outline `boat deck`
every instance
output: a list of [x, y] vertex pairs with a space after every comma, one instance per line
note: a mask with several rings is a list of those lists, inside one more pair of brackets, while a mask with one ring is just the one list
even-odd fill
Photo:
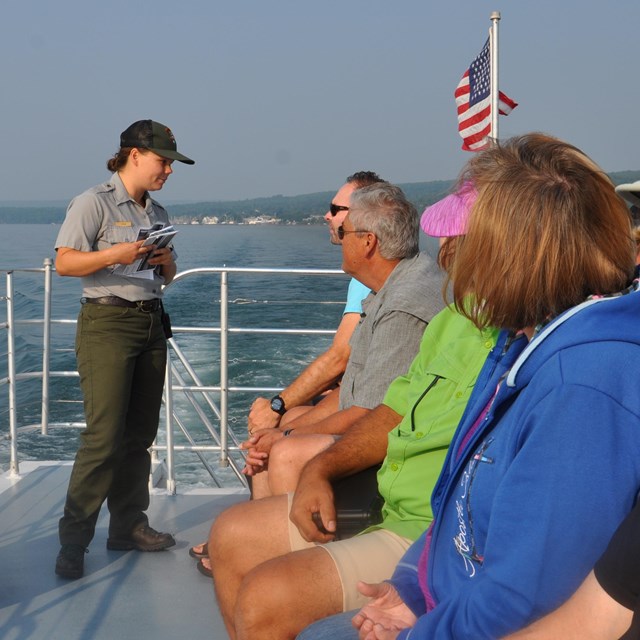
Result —
[[248, 496], [242, 489], [194, 490], [185, 494], [172, 495], [154, 489], [148, 514], [152, 526], [175, 534], [177, 545], [170, 550], [154, 553], [107, 551], [106, 546], [108, 514], [105, 506], [99, 518], [95, 537], [85, 558], [85, 577], [75, 581], [63, 580], [54, 574], [54, 562], [59, 549], [57, 526], [62, 510], [71, 468], [70, 464], [31, 463], [37, 465], [17, 482], [0, 479], [0, 637], [4, 640], [105, 640], [137, 638], [207, 640], [226, 639], [227, 635], [215, 602], [211, 581], [196, 571], [195, 561], [187, 554], [190, 546], [205, 539], [212, 519], [225, 507]]

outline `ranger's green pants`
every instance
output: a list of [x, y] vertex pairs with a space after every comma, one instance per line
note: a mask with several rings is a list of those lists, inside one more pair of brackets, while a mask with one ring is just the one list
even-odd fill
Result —
[[166, 341], [162, 330], [160, 310], [148, 313], [135, 308], [126, 308], [108, 305], [84, 304], [79, 314], [76, 341], [76, 352], [87, 426], [81, 435], [81, 444], [76, 456], [67, 494], [64, 514], [59, 523], [60, 543], [78, 544], [87, 547], [93, 536], [100, 509], [106, 498], [110, 515], [109, 536], [128, 535], [139, 523], [148, 524], [145, 512], [149, 505], [148, 479], [150, 471], [150, 455], [148, 450], [156, 436], [160, 411], [166, 363]]

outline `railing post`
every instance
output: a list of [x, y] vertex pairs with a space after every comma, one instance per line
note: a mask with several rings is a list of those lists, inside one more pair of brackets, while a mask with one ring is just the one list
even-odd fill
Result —
[[220, 405], [221, 418], [220, 419], [220, 442], [221, 446], [220, 451], [219, 466], [228, 466], [228, 365], [228, 271], [221, 271], [220, 319], [220, 386], [221, 390]]
[[43, 263], [44, 271], [44, 314], [43, 337], [42, 387], [41, 431], [42, 435], [48, 435], [49, 413], [49, 402], [50, 396], [49, 392], [50, 382], [50, 359], [51, 337], [51, 311], [52, 289], [52, 270], [53, 262], [51, 258], [45, 258]]
[[10, 465], [9, 470], [11, 478], [19, 475], [19, 467], [17, 451], [17, 414], [16, 391], [15, 335], [15, 319], [14, 298], [13, 271], [8, 271], [6, 275], [7, 319], [8, 328], [7, 335], [7, 347], [8, 353], [7, 357], [8, 371], [9, 418], [10, 444]]
[[176, 494], [176, 488], [174, 454], [173, 423], [173, 396], [171, 366], [171, 350], [167, 344], [167, 360], [165, 376], [165, 386], [166, 438], [167, 491], [172, 495]]

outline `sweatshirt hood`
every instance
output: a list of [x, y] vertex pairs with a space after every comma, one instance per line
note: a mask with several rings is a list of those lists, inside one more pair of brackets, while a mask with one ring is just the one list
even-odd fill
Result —
[[[638, 320], [640, 316], [640, 281], [634, 281], [632, 287], [620, 295], [590, 299], [564, 312], [547, 325], [530, 342], [524, 349], [512, 367], [506, 379], [506, 386], [517, 389], [526, 386], [533, 375], [544, 363], [561, 351], [574, 346], [597, 342], [625, 342], [640, 345], [640, 332], [638, 332]], [[561, 327], [566, 327], [567, 330], [557, 331]]]

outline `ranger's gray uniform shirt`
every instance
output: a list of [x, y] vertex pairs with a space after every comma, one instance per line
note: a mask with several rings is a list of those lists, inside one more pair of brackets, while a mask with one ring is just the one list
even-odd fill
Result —
[[[128, 193], [119, 175], [115, 172], [109, 181], [89, 189], [72, 200], [67, 210], [66, 216], [56, 240], [55, 249], [66, 247], [80, 251], [88, 252], [106, 249], [119, 242], [135, 242], [141, 227], [149, 227], [155, 223], [169, 224], [169, 219], [166, 210], [146, 193], [144, 209], [134, 201]], [[98, 271], [82, 278], [83, 296], [90, 298], [109, 296], [118, 296], [130, 301], [147, 300], [162, 297], [161, 286], [165, 280], [155, 272], [153, 279], [133, 278], [112, 274], [113, 268], [109, 267]]]
[[442, 295], [443, 277], [434, 260], [425, 253], [419, 253], [416, 257], [401, 260], [389, 276], [381, 289], [376, 293], [371, 293], [362, 303], [363, 315], [350, 340], [351, 353], [340, 387], [339, 406], [340, 410], [355, 406], [372, 409], [382, 403], [388, 387], [395, 378], [406, 373], [419, 350], [420, 341], [428, 323], [444, 306]]

